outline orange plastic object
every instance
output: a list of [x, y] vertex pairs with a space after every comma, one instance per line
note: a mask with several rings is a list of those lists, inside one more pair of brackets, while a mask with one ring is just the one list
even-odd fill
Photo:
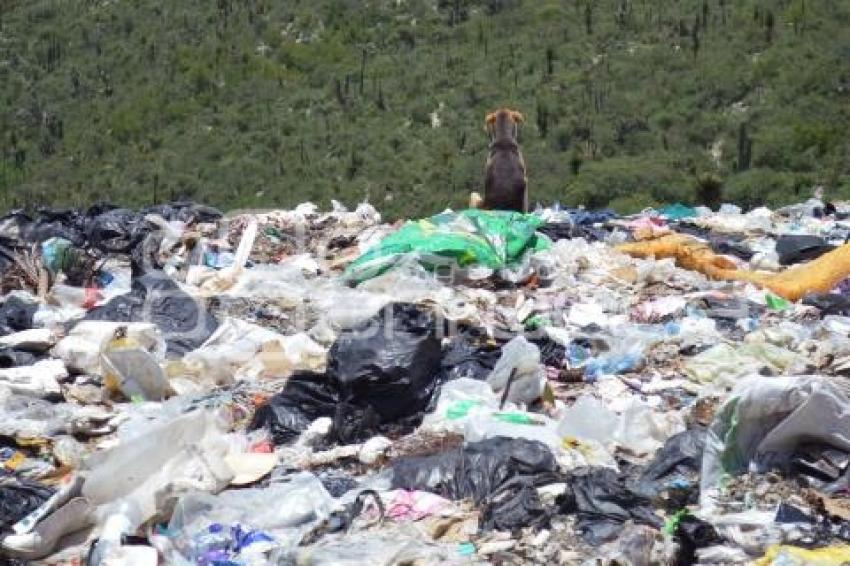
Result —
[[737, 269], [735, 263], [724, 257], [716, 254], [705, 244], [687, 236], [676, 234], [658, 238], [653, 240], [623, 244], [617, 247], [618, 250], [634, 257], [645, 258], [673, 258], [679, 267], [699, 272], [712, 279], [747, 281], [766, 288], [790, 301], [797, 301], [808, 293], [823, 293], [831, 291], [843, 280], [850, 277], [850, 244], [846, 244], [808, 263], [792, 267], [780, 273], [757, 272]]

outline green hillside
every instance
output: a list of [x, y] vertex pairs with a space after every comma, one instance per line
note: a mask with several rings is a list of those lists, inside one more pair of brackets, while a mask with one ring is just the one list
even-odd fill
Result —
[[481, 188], [487, 141], [482, 126], [484, 113], [504, 104], [524, 112], [528, 121], [521, 136], [534, 200], [634, 209], [666, 201], [711, 202], [722, 198], [748, 205], [777, 203], [807, 197], [813, 185], [823, 185], [831, 196], [850, 197], [850, 3], [846, 0], [179, 0], [4, 0], [0, 12], [0, 207], [81, 204], [104, 200], [136, 205], [187, 197], [225, 208], [292, 205], [310, 199], [326, 206], [333, 197], [351, 203], [367, 198], [389, 215], [415, 216], [466, 203], [469, 191]]

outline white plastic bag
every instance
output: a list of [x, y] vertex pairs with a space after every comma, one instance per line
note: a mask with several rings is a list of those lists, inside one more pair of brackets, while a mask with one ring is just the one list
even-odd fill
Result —
[[324, 367], [326, 360], [326, 350], [304, 333], [287, 336], [235, 318], [227, 318], [200, 348], [187, 354], [183, 360], [186, 366], [209, 382], [228, 383], [234, 379], [255, 379], [269, 372], [275, 377], [285, 377], [294, 370], [319, 370]]
[[122, 327], [126, 329], [126, 337], [136, 343], [145, 350], [152, 353], [157, 359], [163, 359], [165, 355], [166, 345], [157, 326], [151, 323], [143, 323], [139, 322], [127, 323], [100, 321], [81, 321], [53, 349], [52, 354], [63, 360], [69, 369], [85, 373], [103, 375], [101, 355], [115, 336], [116, 330]]
[[814, 376], [766, 378], [759, 376], [741, 381], [717, 413], [707, 435], [701, 474], [701, 504], [704, 509], [710, 509], [724, 475], [733, 475], [752, 470], [762, 472], [785, 466], [798, 445], [805, 443], [824, 443], [844, 451], [850, 451], [850, 401], [846, 393], [832, 383], [829, 378]]
[[7, 385], [13, 392], [41, 397], [60, 393], [60, 386], [58, 380], [68, 377], [68, 371], [61, 360], [43, 360], [29, 366], [0, 369], [0, 384]]
[[511, 375], [515, 371], [515, 377], [509, 391], [507, 400], [517, 403], [531, 403], [540, 397], [546, 384], [545, 371], [541, 363], [540, 352], [537, 346], [529, 342], [522, 336], [517, 336], [503, 347], [501, 357], [494, 368], [487, 381], [495, 391], [503, 391], [507, 385]]
[[604, 444], [610, 443], [618, 424], [618, 416], [603, 403], [591, 395], [583, 395], [576, 400], [574, 404], [565, 410], [557, 430], [562, 437], [573, 437], [579, 439], [594, 440]]
[[493, 410], [497, 410], [499, 405], [499, 397], [486, 382], [468, 378], [461, 378], [446, 383], [441, 387], [438, 400], [434, 411], [425, 415], [422, 426], [427, 429], [435, 431], [442, 431], [461, 432], [467, 419], [480, 412], [488, 413]]
[[[191, 490], [217, 492], [229, 483], [234, 475], [224, 461], [229, 446], [220, 419], [211, 411], [195, 410], [162, 425], [152, 427], [144, 434], [130, 439], [111, 449], [94, 453], [85, 461], [84, 468], [90, 472], [83, 487], [83, 494], [93, 506], [101, 507], [101, 516], [109, 516], [120, 503], [132, 503], [138, 510], [136, 520], [144, 522], [167, 507], [167, 503], [181, 493]], [[129, 526], [136, 528], [138, 524]]]
[[335, 501], [316, 477], [307, 471], [286, 478], [286, 482], [273, 484], [268, 487], [225, 491], [217, 495], [200, 492], [191, 492], [182, 496], [176, 505], [169, 524], [169, 531], [177, 533], [177, 546], [188, 560], [191, 553], [191, 538], [215, 523], [228, 527], [238, 524], [247, 529], [258, 530], [272, 536], [280, 551], [285, 552], [292, 550], [306, 532], [319, 521], [325, 518], [333, 509]]

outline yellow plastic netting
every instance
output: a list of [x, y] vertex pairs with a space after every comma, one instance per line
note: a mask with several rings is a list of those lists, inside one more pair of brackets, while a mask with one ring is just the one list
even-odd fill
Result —
[[805, 294], [815, 292], [827, 293], [844, 279], [850, 277], [850, 243], [842, 246], [806, 264], [793, 267], [779, 273], [773, 273], [739, 270], [731, 260], [716, 254], [706, 244], [687, 236], [673, 234], [652, 240], [623, 244], [617, 247], [618, 250], [634, 257], [645, 258], [673, 258], [679, 267], [699, 272], [713, 279], [747, 281], [768, 289], [787, 300], [796, 301], [802, 298]]
[[784, 565], [815, 566], [840, 566], [850, 562], [850, 546], [834, 546], [811, 550], [792, 546], [783, 545], [770, 547], [764, 556], [753, 563], [757, 566], [769, 566], [780, 563]]

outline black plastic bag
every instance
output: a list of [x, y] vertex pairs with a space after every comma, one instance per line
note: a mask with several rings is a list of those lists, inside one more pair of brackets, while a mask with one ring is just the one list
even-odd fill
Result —
[[730, 239], [729, 240], [717, 238], [712, 238], [710, 241], [710, 245], [713, 251], [719, 254], [731, 255], [743, 260], [748, 261], [756, 254], [743, 242]]
[[176, 215], [173, 219], [182, 221], [188, 223], [208, 223], [217, 221], [223, 216], [222, 212], [216, 208], [204, 205], [192, 203], [182, 203], [185, 205], [180, 207]]
[[248, 428], [252, 430], [264, 428], [270, 432], [275, 444], [285, 444], [297, 438], [309, 425], [315, 419], [326, 416], [332, 416], [339, 401], [338, 392], [324, 374], [309, 372], [297, 372], [288, 379], [283, 390], [257, 409]]
[[435, 389], [440, 372], [441, 348], [432, 314], [413, 304], [397, 303], [391, 305], [358, 328], [343, 331], [330, 349], [328, 363], [328, 375], [340, 390], [341, 400], [360, 406], [370, 405], [381, 418], [382, 422], [390, 422], [419, 413], [426, 407]]
[[781, 524], [807, 524], [811, 525], [816, 523], [815, 518], [807, 514], [802, 510], [790, 504], [783, 502], [781, 502], [777, 508], [776, 515], [774, 521]]
[[594, 210], [590, 211], [582, 209], [564, 209], [570, 216], [570, 221], [564, 222], [549, 222], [537, 230], [548, 237], [553, 241], [564, 239], [583, 238], [589, 241], [604, 240], [608, 232], [604, 226], [608, 221], [619, 217], [616, 213], [609, 209]]
[[413, 490], [422, 490], [432, 492], [453, 500], [472, 498], [477, 504], [481, 503], [509, 481], [519, 477], [526, 477], [536, 486], [558, 481], [557, 466], [554, 456], [548, 447], [542, 442], [502, 437], [496, 437], [456, 448], [443, 453], [428, 456], [400, 458], [392, 463], [393, 476], [392, 487]]
[[331, 435], [332, 439], [342, 444], [351, 444], [366, 441], [376, 434], [380, 421], [380, 417], [370, 405], [364, 407], [342, 402], [337, 405], [333, 418], [333, 423]]
[[637, 482], [637, 489], [641, 494], [654, 499], [666, 491], [671, 499], [670, 510], [676, 510], [688, 504], [696, 503], [699, 493], [699, 480], [706, 435], [705, 428], [697, 426], [672, 436], [668, 439], [662, 448], [657, 451], [652, 461], [642, 472]]
[[31, 353], [18, 350], [6, 347], [0, 347], [0, 369], [25, 366], [34, 364], [38, 358]]
[[696, 550], [702, 548], [721, 543], [723, 541], [711, 524], [694, 516], [687, 514], [679, 519], [674, 535], [680, 544], [679, 550], [675, 562], [677, 566], [683, 566], [696, 563]]
[[38, 220], [26, 228], [24, 236], [25, 241], [35, 243], [41, 243], [51, 238], [57, 237], [66, 239], [70, 241], [76, 246], [83, 247], [86, 243], [86, 237], [81, 231], [72, 226], [67, 225], [59, 221], [52, 221]]
[[588, 542], [595, 545], [608, 541], [617, 536], [624, 522], [628, 520], [658, 528], [664, 523], [655, 513], [649, 499], [632, 490], [628, 485], [626, 479], [610, 468], [579, 468], [571, 472], [567, 479], [567, 489], [560, 502], [560, 510], [564, 513], [577, 515], [577, 527]]
[[10, 477], [0, 481], [0, 532], [4, 532], [38, 508], [54, 494], [54, 490], [50, 488], [31, 481], [15, 479]]
[[212, 207], [191, 202], [175, 202], [171, 203], [149, 206], [140, 211], [142, 215], [151, 214], [155, 214], [160, 216], [169, 221], [177, 220], [189, 224], [201, 222], [205, 223], [214, 222], [220, 219], [224, 215], [221, 211]]
[[481, 528], [486, 531], [490, 530], [511, 531], [525, 527], [546, 528], [551, 520], [552, 512], [543, 506], [534, 483], [525, 477], [519, 477], [504, 484], [484, 502], [481, 511]]
[[373, 436], [381, 423], [395, 423], [405, 418], [418, 416], [431, 399], [439, 376], [441, 353], [433, 316], [411, 304], [394, 304], [361, 327], [343, 332], [330, 349], [327, 374], [299, 373], [289, 379], [283, 390], [256, 412], [251, 428], [268, 427], [278, 444], [290, 442], [315, 419], [321, 417], [333, 417], [333, 426], [330, 439], [345, 443], [359, 442]]
[[13, 241], [17, 241], [22, 239], [22, 235], [33, 220], [22, 210], [19, 209], [11, 211], [0, 217], [0, 237], [6, 239]]
[[732, 255], [748, 262], [756, 254], [747, 246], [745, 236], [734, 234], [713, 235], [710, 230], [698, 226], [690, 222], [684, 221], [673, 224], [674, 231], [684, 234], [691, 235], [704, 240], [708, 243], [712, 250], [719, 254]]
[[443, 383], [462, 378], [468, 378], [478, 380], [485, 380], [490, 374], [501, 356], [501, 350], [498, 346], [486, 345], [477, 345], [462, 337], [454, 337], [443, 350], [439, 381]]
[[443, 349], [437, 385], [424, 412], [433, 412], [439, 399], [440, 389], [443, 384], [461, 378], [473, 379], [482, 381], [487, 379], [501, 356], [501, 348], [497, 346], [488, 344], [477, 345], [473, 339], [462, 334], [453, 337]]
[[821, 294], [807, 294], [801, 302], [805, 305], [815, 307], [821, 311], [823, 315], [836, 315], [845, 316], [850, 315], [850, 297], [841, 294], [833, 293], [823, 293]]
[[106, 253], [128, 253], [142, 241], [151, 228], [141, 215], [128, 209], [113, 209], [98, 215], [88, 220], [85, 227], [87, 239], [90, 245]]
[[786, 235], [779, 236], [776, 245], [776, 251], [779, 256], [779, 263], [784, 266], [790, 265], [818, 258], [825, 253], [832, 251], [836, 247], [829, 244], [821, 237], [809, 235]]
[[108, 212], [119, 209], [119, 206], [106, 202], [98, 202], [91, 205], [85, 210], [84, 215], [87, 219], [91, 219], [101, 215]]
[[8, 269], [15, 264], [15, 253], [13, 249], [15, 242], [8, 239], [3, 236], [0, 236], [0, 274], [4, 273], [6, 269]]
[[0, 307], [0, 336], [31, 329], [33, 328], [33, 318], [38, 309], [38, 304], [25, 301], [15, 296], [5, 298]]
[[163, 274], [153, 272], [133, 279], [130, 292], [114, 298], [107, 303], [90, 311], [86, 314], [85, 320], [100, 320], [116, 322], [148, 322], [156, 324], [160, 329], [167, 344], [169, 354], [179, 356], [196, 349], [207, 340], [218, 327], [218, 321], [202, 301], [194, 298], [182, 291], [175, 282]]
[[551, 367], [559, 368], [563, 367], [567, 356], [566, 348], [562, 345], [556, 342], [547, 336], [532, 340], [531, 342], [538, 346], [541, 354], [541, 362], [545, 365]]

